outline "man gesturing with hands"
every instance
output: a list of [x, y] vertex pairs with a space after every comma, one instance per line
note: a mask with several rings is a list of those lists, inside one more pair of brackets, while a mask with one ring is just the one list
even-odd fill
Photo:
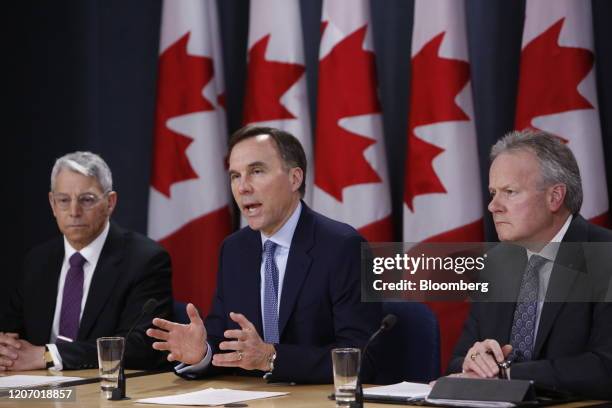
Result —
[[[165, 351], [169, 351], [168, 360], [173, 361], [180, 361], [184, 364], [191, 365], [199, 363], [208, 355], [208, 345], [205, 340], [207, 335], [204, 323], [194, 305], [187, 304], [187, 313], [191, 324], [181, 324], [158, 318], [154, 319], [152, 323], [160, 329], [149, 329], [147, 333], [152, 337], [162, 340], [153, 344], [154, 349]], [[222, 341], [219, 345], [219, 349], [233, 352], [212, 355], [212, 364], [221, 367], [238, 367], [247, 370], [259, 370], [264, 371], [268, 369], [270, 356], [275, 353], [273, 345], [265, 343], [261, 338], [253, 324], [245, 318], [243, 314], [230, 312], [229, 318], [239, 325], [241, 329], [232, 329], [224, 331], [224, 338], [233, 340]]]
[[[263, 375], [271, 381], [286, 381], [306, 383], [331, 383], [333, 378], [330, 350], [336, 347], [362, 347], [380, 320], [379, 304], [360, 302], [360, 266], [362, 237], [351, 227], [323, 216], [313, 211], [303, 202], [306, 161], [302, 146], [294, 136], [278, 129], [263, 127], [247, 127], [237, 131], [229, 140], [229, 176], [233, 196], [248, 226], [227, 237], [221, 248], [216, 290], [211, 311], [203, 322], [193, 304], [186, 308], [191, 323], [183, 325], [160, 319], [153, 320], [156, 329], [149, 329], [148, 334], [158, 340], [153, 346], [157, 350], [169, 350], [168, 360], [182, 362], [174, 369], [182, 377], [193, 378], [229, 370], [238, 370], [240, 374]], [[372, 372], [370, 360], [366, 355], [363, 369], [366, 380]]]

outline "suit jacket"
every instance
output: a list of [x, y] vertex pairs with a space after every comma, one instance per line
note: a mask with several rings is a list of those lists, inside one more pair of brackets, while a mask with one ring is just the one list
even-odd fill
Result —
[[[610, 245], [586, 244], [570, 244], [579, 243], [612, 242], [612, 232], [589, 223], [579, 215], [575, 215], [559, 248], [551, 274], [545, 302], [541, 311], [540, 320], [534, 348], [534, 357], [532, 361], [514, 363], [511, 368], [511, 379], [530, 379], [554, 389], [568, 391], [590, 398], [612, 399], [612, 303], [588, 301], [604, 298], [612, 273]], [[454, 356], [449, 366], [449, 372], [460, 372], [464, 357], [475, 342], [493, 338], [503, 345], [509, 343], [516, 301], [500, 303], [474, 302], [460, 338], [454, 351]], [[507, 281], [500, 285], [496, 285], [493, 290], [502, 288], [517, 296], [527, 259], [524, 248], [500, 246], [491, 251], [487, 264], [501, 272], [496, 274]]]
[[[302, 383], [329, 383], [333, 381], [330, 349], [336, 347], [362, 347], [381, 321], [379, 304], [360, 302], [360, 254], [363, 238], [351, 227], [317, 214], [302, 203], [302, 209], [289, 252], [279, 309], [279, 344], [275, 345], [277, 354], [271, 381], [290, 381]], [[247, 227], [229, 236], [223, 243], [220, 256], [217, 287], [212, 309], [205, 321], [212, 353], [219, 353], [219, 343], [224, 340], [223, 332], [228, 329], [239, 328], [228, 316], [231, 311], [243, 313], [254, 325], [263, 339], [260, 293], [260, 270], [262, 259], [262, 247], [260, 233]], [[202, 375], [227, 371], [211, 365]], [[263, 375], [261, 371], [250, 372], [239, 370], [240, 374]]]
[[[152, 316], [170, 317], [172, 312], [171, 275], [170, 258], [166, 251], [155, 242], [141, 235], [127, 231], [111, 223], [109, 231], [92, 278], [76, 341], [71, 343], [61, 342], [56, 343], [65, 369], [81, 369], [98, 367], [97, 357], [96, 338], [106, 336], [125, 336], [141, 313], [144, 302], [153, 297], [159, 302], [153, 313], [140, 319], [138, 324], [127, 340], [124, 363], [126, 368], [152, 369], [165, 364], [165, 355], [151, 348], [152, 341], [144, 332], [150, 325]], [[36, 345], [43, 345], [49, 343], [55, 310], [59, 277], [64, 256], [64, 238], [59, 237], [33, 249], [26, 258], [20, 282], [7, 310], [0, 314], [0, 331], [19, 332], [21, 337]]]

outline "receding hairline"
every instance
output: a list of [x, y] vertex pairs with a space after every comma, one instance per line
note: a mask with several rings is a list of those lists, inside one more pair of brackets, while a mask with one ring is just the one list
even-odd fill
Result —
[[[513, 156], [515, 157], [521, 154], [528, 154], [531, 158], [535, 164], [538, 170], [538, 176], [539, 180], [537, 180], [538, 186], [545, 181], [543, 171], [544, 173], [543, 165], [541, 160], [534, 149], [528, 146], [519, 146], [521, 147], [511, 148], [507, 149], [497, 154], [491, 163], [490, 169], [492, 169], [494, 164], [499, 157], [506, 156]], [[521, 171], [525, 171], [524, 166], [517, 166]]]
[[[254, 139], [259, 143], [265, 143], [266, 140], [271, 143], [279, 159], [283, 165], [289, 167], [289, 165], [283, 157], [280, 147], [276, 140], [271, 134], [267, 133], [259, 133], [261, 134], [251, 135], [239, 141], [233, 145], [229, 153], [228, 160], [228, 172], [232, 173], [232, 169], [229, 166], [231, 159], [232, 153], [237, 146], [244, 142]], [[264, 164], [263, 162], [259, 161], [255, 161], [247, 165], [253, 167], [257, 163]]]

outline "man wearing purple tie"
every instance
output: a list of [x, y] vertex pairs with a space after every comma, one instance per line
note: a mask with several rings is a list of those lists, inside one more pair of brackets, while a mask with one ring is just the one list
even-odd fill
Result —
[[[170, 259], [166, 251], [146, 237], [124, 230], [110, 221], [110, 217], [117, 203], [117, 194], [112, 188], [112, 175], [108, 166], [99, 156], [89, 152], [74, 152], [57, 159], [51, 174], [50, 206], [63, 236], [35, 248], [26, 257], [20, 283], [6, 311], [0, 311], [0, 371], [51, 368], [58, 370], [97, 367], [96, 338], [106, 336], [125, 336], [132, 324], [137, 321], [145, 302], [152, 297], [158, 302], [154, 314], [169, 316], [172, 308]], [[150, 342], [144, 333], [151, 320], [150, 316], [140, 321], [126, 342], [125, 363], [126, 368], [154, 368], [163, 364], [164, 357], [161, 353], [151, 352]]]

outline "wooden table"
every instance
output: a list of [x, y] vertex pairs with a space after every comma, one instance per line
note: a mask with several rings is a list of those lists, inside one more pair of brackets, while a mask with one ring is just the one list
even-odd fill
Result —
[[[335, 407], [335, 403], [326, 397], [333, 391], [332, 385], [291, 385], [267, 384], [263, 379], [255, 377], [239, 377], [235, 376], [215, 377], [210, 379], [189, 381], [178, 377], [172, 373], [160, 373], [148, 375], [141, 373], [131, 373], [140, 376], [127, 379], [127, 395], [132, 399], [121, 401], [108, 401], [102, 396], [98, 382], [80, 385], [74, 387], [76, 391], [76, 402], [60, 402], [20, 401], [10, 400], [5, 397], [0, 399], [0, 407], [37, 408], [51, 407], [55, 408], [98, 407], [125, 407], [129, 406], [140, 407], [170, 407], [166, 406], [134, 403], [138, 399], [177, 394], [195, 391], [207, 388], [228, 388], [245, 390], [289, 392], [289, 395], [246, 402], [249, 407], [276, 407], [331, 408]], [[85, 370], [81, 371], [68, 371], [63, 375], [72, 376], [77, 376], [94, 379], [97, 375], [97, 370]], [[561, 405], [565, 407], [576, 407], [590, 405], [596, 403], [592, 401]], [[392, 405], [366, 403], [366, 407], [379, 408], [390, 408]], [[27, 373], [43, 375], [43, 371]]]

